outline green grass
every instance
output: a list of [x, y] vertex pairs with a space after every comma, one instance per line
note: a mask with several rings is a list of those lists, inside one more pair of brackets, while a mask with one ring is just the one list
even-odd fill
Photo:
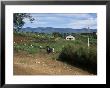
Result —
[[25, 44], [27, 45], [23, 44], [14, 44], [14, 48], [15, 52], [20, 52], [25, 51], [31, 54], [33, 54], [39, 52], [40, 52], [40, 50], [38, 44], [33, 43], [31, 44]]

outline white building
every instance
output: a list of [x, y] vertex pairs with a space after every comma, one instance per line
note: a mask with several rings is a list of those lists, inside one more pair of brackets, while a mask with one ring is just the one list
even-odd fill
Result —
[[74, 37], [70, 35], [66, 37], [66, 40], [75, 40], [75, 37]]

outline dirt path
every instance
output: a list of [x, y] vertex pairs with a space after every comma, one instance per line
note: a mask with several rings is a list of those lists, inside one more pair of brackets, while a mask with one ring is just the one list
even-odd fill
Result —
[[38, 55], [40, 54], [33, 55], [27, 54], [29, 55], [25, 54], [20, 54], [16, 53], [15, 55], [14, 53], [14, 66], [13, 64], [14, 68], [14, 75], [93, 75], [89, 73], [88, 72], [78, 68], [74, 67], [62, 62], [50, 59], [49, 60], [49, 55], [42, 55], [44, 54], [40, 55], [42, 54]]

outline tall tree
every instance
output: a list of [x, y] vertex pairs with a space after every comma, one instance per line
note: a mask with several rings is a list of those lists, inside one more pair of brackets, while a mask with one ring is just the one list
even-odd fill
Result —
[[14, 31], [18, 31], [22, 28], [25, 23], [24, 19], [26, 19], [26, 18], [30, 20], [31, 23], [35, 20], [31, 15], [30, 13], [14, 13], [13, 17], [13, 21]]

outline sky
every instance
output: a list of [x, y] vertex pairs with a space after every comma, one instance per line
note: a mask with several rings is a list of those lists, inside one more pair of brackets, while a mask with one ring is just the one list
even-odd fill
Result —
[[28, 19], [24, 19], [25, 23], [23, 27], [25, 28], [28, 27], [36, 28], [37, 27], [47, 27], [62, 28], [69, 28], [78, 29], [87, 28], [89, 27], [91, 29], [97, 29], [97, 14], [95, 13], [33, 13], [29, 14], [34, 17], [33, 18], [35, 19], [32, 24]]

